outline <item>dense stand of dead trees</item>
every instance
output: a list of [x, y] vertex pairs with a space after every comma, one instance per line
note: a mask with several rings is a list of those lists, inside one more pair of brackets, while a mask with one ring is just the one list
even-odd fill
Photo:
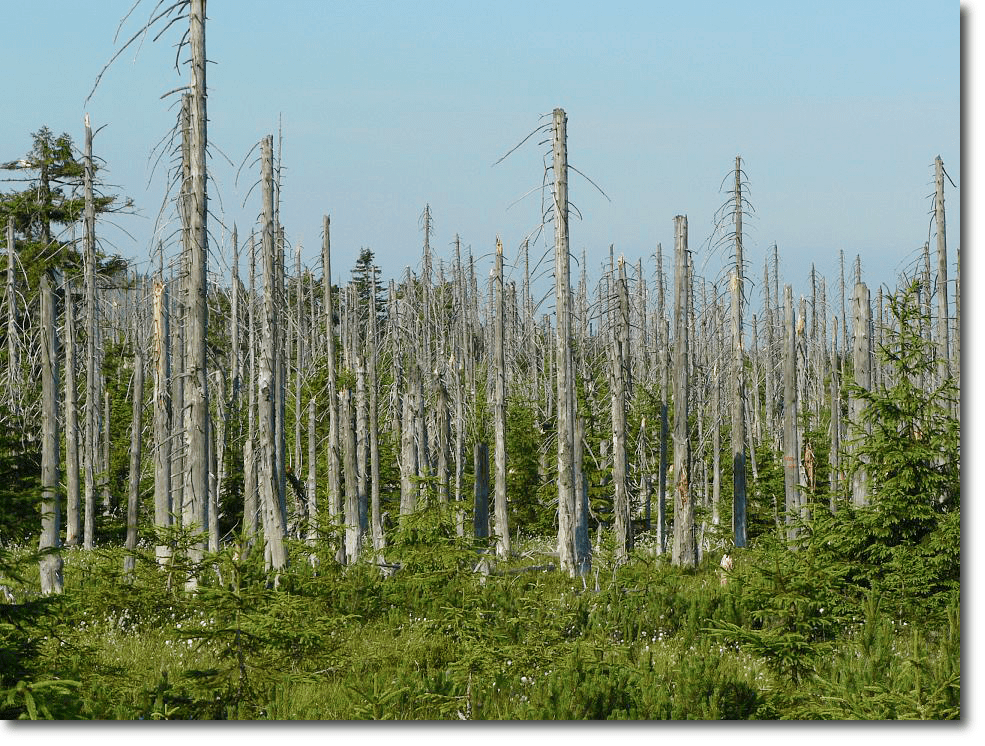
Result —
[[[550, 218], [554, 224], [554, 314], [537, 314], [527, 239], [512, 259], [497, 237], [489, 289], [480, 284], [473, 254], [464, 259], [459, 238], [448, 264], [431, 251], [432, 212], [425, 206], [420, 271], [389, 282], [385, 299], [372, 264], [347, 283], [334, 285], [329, 217], [322, 218], [321, 276], [304, 265], [297, 245], [292, 276], [285, 265], [286, 233], [279, 216], [279, 169], [271, 135], [260, 140], [258, 224], [246, 243], [249, 285], [240, 283], [240, 238], [233, 228], [230, 281], [209, 282], [204, 1], [189, 0], [191, 83], [181, 108], [178, 183], [181, 253], [165, 277], [162, 246], [156, 275], [122, 282], [112, 309], [97, 286], [95, 213], [92, 192], [92, 134], [86, 117], [81, 299], [73, 290], [77, 278], [43, 279], [37, 319], [20, 303], [13, 236], [7, 235], [5, 404], [12, 415], [24, 415], [29, 369], [41, 372], [42, 590], [60, 591], [60, 442], [66, 443], [66, 545], [96, 546], [96, 491], [104, 490], [104, 510], [122, 510], [120, 497], [108, 495], [108, 389], [102, 377], [102, 347], [108, 339], [127, 342], [132, 407], [125, 547], [136, 550], [143, 498], [151, 497], [157, 561], [167, 567], [175, 552], [174, 529], [186, 530], [191, 567], [230, 539], [223, 520], [241, 506], [240, 529], [248, 550], [256, 544], [273, 571], [288, 567], [287, 538], [305, 539], [314, 562], [320, 540], [334, 541], [334, 559], [347, 565], [368, 557], [385, 564], [388, 531], [431, 501], [455, 509], [457, 533], [486, 540], [501, 559], [511, 555], [509, 407], [527, 407], [538, 431], [538, 485], [553, 485], [559, 566], [570, 575], [586, 575], [592, 564], [591, 524], [612, 528], [616, 562], [625, 560], [641, 532], [653, 532], [653, 550], [693, 567], [713, 541], [747, 545], [748, 469], [757, 496], [757, 452], [782, 456], [784, 502], [774, 507], [775, 527], [794, 543], [801, 521], [809, 520], [819, 467], [805, 433], [819, 431], [828, 412], [830, 510], [846, 499], [863, 506], [869, 493], [863, 469], [847, 484], [841, 453], [852, 446], [847, 423], [860, 420], [862, 402], [843, 393], [848, 378], [867, 390], [897, 373], [880, 368], [874, 351], [886, 322], [856, 267], [849, 328], [842, 254], [839, 314], [815, 271], [796, 311], [790, 284], [781, 298], [777, 247], [764, 266], [761, 313], [749, 317], [742, 221], [747, 205], [742, 160], [736, 157], [728, 236], [733, 253], [727, 296], [696, 272], [686, 216], [674, 217], [673, 274], [667, 277], [659, 244], [652, 265], [611, 255], [595, 291], [589, 286], [584, 253], [576, 292], [571, 285], [566, 114], [557, 108], [551, 117]], [[960, 303], [949, 316], [942, 163], [936, 159], [934, 204], [938, 265], [933, 278], [926, 248], [922, 302], [938, 301], [937, 324], [926, 330], [939, 352], [935, 385], [958, 369]], [[722, 440], [726, 422], [731, 442], [731, 526], [719, 528], [723, 481]], [[80, 299], [85, 320], [80, 460], [75, 320]], [[152, 490], [142, 488], [143, 462], [150, 452]], [[64, 345], [64, 390], [59, 401], [60, 339]], [[242, 490], [233, 491], [230, 473], [242, 474]], [[59, 336], [55, 312], [60, 297], [63, 325]], [[151, 393], [145, 402], [144, 372], [151, 374]], [[752, 344], [743, 343], [748, 320]], [[664, 299], [672, 281], [672, 306]]]

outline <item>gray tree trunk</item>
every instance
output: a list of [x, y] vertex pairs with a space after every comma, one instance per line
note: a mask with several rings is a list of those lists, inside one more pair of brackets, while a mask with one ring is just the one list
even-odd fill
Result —
[[489, 538], [489, 507], [488, 503], [489, 491], [489, 470], [488, 447], [486, 443], [479, 441], [474, 445], [474, 505], [473, 520], [474, 538], [479, 539]]
[[94, 547], [95, 495], [96, 464], [99, 434], [99, 414], [98, 410], [100, 375], [97, 342], [97, 317], [98, 311], [95, 280], [96, 272], [95, 233], [95, 204], [93, 194], [93, 184], [92, 131], [87, 114], [85, 120], [85, 147], [83, 160], [84, 168], [83, 174], [85, 207], [84, 212], [83, 250], [85, 297], [87, 314], [86, 325], [86, 396], [84, 413], [85, 425], [83, 492], [84, 496], [83, 547], [89, 551]]
[[41, 280], [42, 412], [41, 515], [42, 519], [39, 551], [43, 553], [39, 561], [40, 585], [43, 596], [63, 591], [62, 560], [60, 553], [60, 526], [59, 481], [60, 445], [58, 415], [58, 342], [55, 324], [55, 301], [50, 279], [47, 272]]
[[[154, 284], [153, 305], [153, 350], [154, 448], [154, 500], [155, 510], [154, 525], [159, 532], [171, 527], [172, 522], [171, 465], [171, 442], [172, 416], [170, 387], [171, 373], [168, 287], [162, 280], [158, 279]], [[157, 543], [156, 556], [159, 566], [166, 566], [171, 556], [171, 547], [165, 543]]]
[[[856, 285], [853, 301], [853, 332], [854, 336], [853, 349], [854, 380], [857, 385], [866, 390], [871, 390], [871, 309], [869, 288], [859, 281]], [[866, 471], [863, 466], [855, 471], [852, 482], [853, 503], [859, 507], [867, 505], [869, 491]], [[866, 404], [856, 396], [850, 396], [849, 401], [850, 416], [853, 424], [856, 428], [856, 438], [865, 437], [866, 431], [862, 426], [862, 417]]]
[[629, 313], [628, 292], [624, 259], [620, 255], [616, 283], [617, 304], [612, 337], [612, 350], [610, 354], [611, 378], [611, 391], [610, 395], [613, 455], [613, 468], [612, 475], [614, 494], [614, 504], [615, 562], [620, 563], [626, 561], [633, 546], [633, 538], [629, 491], [628, 461], [626, 444], [627, 372], [629, 365]]
[[[191, 53], [190, 146], [189, 150], [190, 182], [188, 218], [190, 243], [185, 248], [187, 259], [185, 333], [186, 358], [185, 415], [184, 421], [186, 466], [184, 483], [185, 527], [202, 533], [208, 525], [207, 502], [209, 483], [208, 453], [209, 449], [209, 403], [207, 353], [208, 306], [206, 301], [208, 259], [206, 146], [207, 142], [205, 16], [205, 0], [191, 0], [189, 11], [189, 42]], [[189, 548], [189, 560], [194, 564], [200, 562], [204, 548], [203, 538], [198, 538]], [[186, 585], [192, 590], [198, 583], [193, 575]]]
[[735, 547], [746, 547], [746, 483], [744, 446], [745, 438], [744, 401], [745, 394], [744, 379], [742, 311], [744, 268], [742, 246], [742, 220], [743, 212], [741, 166], [740, 156], [736, 156], [735, 167], [734, 212], [735, 234], [735, 271], [731, 279], [732, 307], [732, 340], [733, 346], [731, 380], [732, 425], [731, 432], [733, 475], [733, 506], [732, 517]]
[[261, 153], [263, 209], [263, 230], [262, 237], [264, 304], [259, 381], [258, 413], [260, 458], [259, 481], [265, 536], [267, 561], [275, 571], [287, 566], [287, 556], [284, 544], [285, 527], [279, 497], [279, 479], [277, 471], [276, 426], [276, 396], [273, 390], [276, 378], [275, 335], [279, 321], [277, 311], [275, 256], [273, 221], [273, 175], [272, 136], [268, 135], [261, 141]]
[[841, 407], [840, 372], [837, 359], [838, 341], [838, 328], [837, 317], [834, 317], [832, 327], [832, 341], [830, 353], [830, 426], [829, 479], [830, 509], [833, 514], [837, 509], [837, 499], [840, 493], [841, 483], [840, 469], [841, 431]]
[[328, 478], [328, 505], [332, 522], [337, 522], [342, 513], [342, 500], [340, 480], [341, 467], [340, 462], [336, 352], [334, 322], [334, 309], [331, 270], [330, 227], [330, 217], [326, 215], [323, 219], [323, 237], [322, 250], [323, 272], [323, 301], [326, 317], [327, 383], [328, 393], [327, 402], [329, 418], [329, 437], [327, 446]]
[[250, 258], [249, 284], [248, 329], [247, 339], [249, 347], [248, 352], [250, 377], [247, 401], [247, 437], [244, 447], [244, 508], [243, 529], [248, 542], [252, 545], [253, 538], [257, 530], [258, 516], [260, 501], [259, 497], [257, 451], [257, 403], [258, 371], [256, 351], [257, 345], [257, 330], [255, 317], [256, 297], [255, 268], [256, 261], [254, 236], [251, 231], [248, 245]]
[[503, 282], [503, 245], [497, 236], [494, 276], [496, 310], [494, 322], [493, 368], [494, 372], [494, 401], [495, 465], [494, 529], [496, 540], [496, 553], [499, 558], [509, 557], [510, 547], [506, 486], [506, 413], [505, 388], [506, 368], [504, 343], [505, 305]]
[[135, 553], [137, 542], [139, 493], [141, 471], [143, 394], [144, 384], [144, 362], [139, 343], [133, 360], [134, 372], [132, 395], [133, 399], [127, 509], [126, 535], [125, 546], [127, 553], [124, 558], [124, 573], [132, 578], [135, 567]]
[[937, 281], [938, 307], [937, 330], [938, 362], [938, 378], [942, 383], [950, 374], [950, 362], [948, 312], [948, 276], [946, 242], [946, 228], [944, 202], [944, 173], [942, 160], [938, 154], [935, 160], [935, 222], [937, 237], [938, 276]]
[[787, 539], [792, 548], [799, 534], [796, 522], [800, 506], [799, 430], [798, 413], [796, 327], [793, 307], [792, 290], [791, 285], [785, 285], [784, 294], [784, 347], [783, 402], [784, 422], [783, 437], [784, 459], [785, 515]]
[[345, 527], [345, 550], [346, 564], [354, 564], [359, 558], [362, 540], [362, 530], [360, 505], [361, 499], [356, 461], [356, 437], [353, 418], [352, 391], [348, 388], [344, 388], [341, 393], [341, 418], [344, 453], [345, 505], [344, 513]]
[[673, 564], [690, 568], [697, 564], [697, 546], [695, 534], [695, 512], [689, 480], [690, 462], [690, 444], [688, 430], [689, 360], [688, 315], [690, 284], [687, 256], [687, 216], [675, 216], [675, 310], [674, 389], [673, 393], [674, 405], [674, 484], [675, 494]]
[[7, 220], [6, 248], [7, 256], [6, 280], [8, 369], [6, 379], [9, 400], [12, 411], [17, 411], [19, 398], [18, 394], [21, 383], [18, 338], [18, 311], [16, 278], [15, 274], [16, 258], [13, 220]]
[[559, 108], [553, 111], [553, 146], [555, 249], [555, 287], [557, 320], [555, 344], [556, 377], [557, 426], [558, 501], [559, 521], [558, 549], [561, 568], [571, 576], [583, 575], [590, 571], [591, 557], [589, 548], [577, 546], [578, 523], [581, 519], [576, 510], [575, 488], [581, 483], [580, 475], [575, 473], [573, 453], [574, 440], [575, 392], [574, 370], [571, 345], [572, 333], [568, 219], [569, 215], [567, 150], [566, 143], [566, 113]]
[[79, 447], [78, 404], [76, 384], [76, 332], [74, 283], [69, 280], [64, 284], [65, 302], [65, 384], [64, 388], [65, 414], [66, 468], [66, 546], [74, 547], [79, 544], [81, 531], [80, 518], [80, 509], [81, 505]]

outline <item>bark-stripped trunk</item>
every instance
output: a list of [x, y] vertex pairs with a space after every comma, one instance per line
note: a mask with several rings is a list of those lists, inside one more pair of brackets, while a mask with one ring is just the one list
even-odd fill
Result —
[[744, 269], [742, 247], [742, 218], [743, 214], [741, 160], [737, 155], [735, 163], [734, 215], [735, 231], [735, 270], [730, 282], [732, 297], [732, 352], [731, 389], [732, 423], [731, 433], [733, 476], [733, 507], [732, 516], [734, 543], [736, 547], [746, 547], [746, 485], [744, 445], [745, 437], [744, 402], [745, 393], [742, 334], [742, 310]]
[[697, 544], [695, 534], [695, 517], [690, 480], [690, 443], [688, 433], [689, 361], [688, 316], [690, 285], [687, 255], [687, 216], [675, 216], [675, 308], [674, 391], [674, 432], [673, 436], [674, 452], [674, 539], [672, 559], [675, 566], [692, 567], [697, 564]]
[[[170, 527], [172, 523], [171, 465], [171, 440], [172, 418], [170, 385], [171, 379], [169, 312], [168, 286], [160, 279], [155, 282], [153, 297], [153, 373], [154, 482], [155, 528], [161, 532]], [[166, 566], [171, 556], [171, 547], [163, 542], [158, 542], [155, 552], [159, 566]]]
[[60, 445], [58, 415], [58, 340], [56, 335], [54, 297], [50, 279], [47, 272], [41, 279], [42, 403], [41, 526], [39, 549], [42, 555], [39, 561], [40, 584], [42, 595], [61, 593], [63, 589], [62, 560], [60, 553], [60, 525], [59, 485]]
[[83, 492], [84, 496], [83, 547], [90, 551], [94, 546], [96, 460], [97, 458], [99, 417], [98, 408], [100, 375], [97, 344], [97, 316], [98, 312], [95, 282], [96, 269], [95, 236], [95, 211], [93, 191], [92, 131], [87, 114], [85, 120], [85, 147], [83, 160], [84, 206], [83, 256], [86, 311], [86, 396], [84, 413], [85, 425]]
[[590, 571], [590, 547], [580, 546], [576, 539], [581, 518], [576, 509], [575, 489], [581, 482], [580, 474], [575, 473], [574, 452], [575, 383], [571, 344], [572, 334], [568, 219], [569, 215], [567, 150], [566, 143], [566, 113], [559, 108], [553, 111], [553, 148], [555, 247], [555, 288], [557, 321], [555, 343], [557, 419], [557, 475], [559, 524], [558, 549], [561, 568], [571, 576], [583, 575]]
[[[871, 390], [871, 309], [869, 288], [860, 282], [856, 284], [853, 302], [853, 330], [854, 338], [853, 349], [854, 383], [866, 390]], [[863, 465], [855, 471], [852, 482], [853, 503], [859, 507], [867, 505], [869, 492], [866, 472]], [[866, 431], [862, 425], [862, 417], [866, 403], [856, 396], [850, 396], [849, 403], [851, 420], [856, 429], [856, 438], [865, 437]]]
[[488, 447], [486, 443], [480, 441], [475, 443], [474, 450], [474, 505], [473, 520], [474, 538], [479, 539], [485, 539], [489, 537], [489, 508], [488, 504], [489, 486], [489, 470]]
[[493, 366], [494, 370], [494, 423], [495, 439], [494, 528], [497, 556], [504, 558], [510, 554], [510, 546], [506, 486], [506, 447], [505, 354], [504, 345], [505, 303], [503, 283], [503, 245], [497, 236], [494, 276], [496, 310], [494, 324]]
[[277, 311], [274, 229], [272, 136], [268, 135], [261, 142], [261, 153], [263, 209], [263, 230], [262, 237], [264, 304], [258, 400], [259, 450], [259, 481], [266, 547], [266, 556], [269, 567], [279, 570], [287, 566], [287, 556], [284, 544], [285, 528], [279, 495], [279, 479], [277, 471], [276, 424], [276, 396], [273, 390], [276, 378], [275, 335], [279, 320]]
[[68, 281], [64, 284], [65, 302], [65, 383], [64, 388], [66, 460], [66, 546], [74, 547], [79, 544], [81, 531], [80, 516], [81, 499], [80, 480], [78, 409], [76, 382], [76, 330], [74, 294], [74, 282]]
[[[189, 42], [191, 54], [191, 94], [189, 114], [191, 139], [189, 151], [190, 182], [188, 214], [190, 243], [185, 249], [187, 259], [185, 335], [186, 357], [185, 417], [184, 421], [186, 466], [184, 480], [185, 527], [202, 533], [208, 525], [209, 453], [209, 404], [207, 354], [208, 307], [207, 302], [207, 271], [208, 263], [206, 146], [207, 142], [205, 17], [205, 0], [191, 0], [189, 11]], [[201, 534], [189, 547], [189, 560], [194, 565], [202, 559], [204, 544]], [[190, 576], [187, 585], [192, 590], [197, 584], [196, 577]]]
[[788, 542], [792, 548], [799, 534], [796, 523], [799, 513], [800, 504], [799, 431], [798, 412], [796, 327], [793, 308], [792, 289], [790, 285], [784, 285], [784, 322], [783, 391], [783, 438], [785, 505], [785, 523]]
[[125, 546], [127, 551], [124, 560], [124, 573], [132, 577], [135, 567], [135, 553], [137, 543], [139, 492], [141, 471], [143, 394], [144, 384], [144, 360], [138, 344], [138, 349], [133, 358], [134, 372], [132, 395], [133, 403], [131, 433], [126, 532]]
[[613, 465], [612, 476], [614, 492], [614, 506], [615, 559], [617, 563], [625, 561], [633, 547], [633, 540], [629, 494], [628, 458], [626, 445], [627, 371], [629, 363], [629, 315], [628, 292], [624, 260], [620, 256], [616, 281], [617, 304], [613, 320], [615, 327], [612, 332], [610, 359], [611, 390], [610, 394], [613, 455]]

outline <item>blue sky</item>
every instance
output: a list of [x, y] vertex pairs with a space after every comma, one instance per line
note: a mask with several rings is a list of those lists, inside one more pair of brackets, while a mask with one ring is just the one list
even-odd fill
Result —
[[[419, 262], [422, 238], [418, 219], [427, 201], [434, 216], [433, 248], [447, 259], [455, 232], [478, 255], [488, 254], [500, 234], [509, 257], [539, 220], [540, 202], [535, 195], [510, 205], [540, 183], [545, 147], [530, 141], [497, 167], [491, 166], [558, 105], [568, 112], [569, 160], [610, 195], [611, 204], [580, 176], [572, 175], [571, 198], [585, 216], [571, 225], [572, 252], [587, 251], [589, 270], [596, 274], [612, 243], [631, 260], [673, 247], [673, 215], [688, 214], [691, 248], [710, 277], [717, 276], [722, 257], [707, 257], [715, 210], [727, 197], [719, 189], [737, 154], [744, 158], [755, 215], [746, 221], [746, 251], [754, 281], [761, 277], [763, 256], [776, 241], [784, 280], [803, 290], [812, 261], [829, 282], [837, 280], [839, 248], [850, 262], [860, 253], [867, 282], [890, 284], [928, 238], [933, 158], [940, 153], [951, 178], [961, 186], [959, 3], [936, 0], [801, 3], [779, 2], [614, 2], [501, 2], [339, 3], [307, 1], [211, 0], [208, 11], [210, 137], [214, 143], [212, 209], [246, 235], [260, 207], [257, 190], [243, 203], [259, 171], [250, 158], [236, 182], [236, 170], [259, 138], [283, 125], [283, 224], [292, 243], [302, 242], [304, 262], [316, 265], [322, 213], [332, 215], [333, 270], [344, 279], [362, 247], [371, 247], [388, 278]], [[150, 153], [174, 123], [176, 96], [160, 96], [186, 81], [173, 65], [180, 27], [125, 53], [112, 65], [87, 106], [83, 104], [100, 70], [120, 44], [145, 22], [155, 3], [142, 0], [114, 44], [114, 33], [132, 1], [4, 3], [0, 61], [7, 72], [0, 138], [0, 159], [15, 159], [29, 148], [29, 133], [44, 125], [82, 141], [84, 110], [99, 128], [95, 151], [108, 162], [109, 179], [135, 200], [142, 215], [100, 228], [108, 249], [145, 261], [164, 193], [164, 168], [151, 175]], [[960, 192], [948, 187], [948, 245], [960, 245]], [[213, 247], [218, 269], [222, 246]]]

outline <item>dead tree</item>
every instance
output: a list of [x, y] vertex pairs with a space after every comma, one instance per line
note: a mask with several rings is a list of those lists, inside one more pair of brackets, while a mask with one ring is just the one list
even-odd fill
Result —
[[494, 278], [496, 311], [494, 321], [493, 365], [494, 371], [494, 400], [495, 464], [494, 531], [496, 539], [496, 554], [501, 558], [509, 557], [510, 543], [507, 506], [506, 463], [506, 412], [505, 389], [506, 368], [504, 342], [505, 304], [503, 281], [503, 245], [497, 236]]
[[625, 562], [633, 546], [632, 522], [629, 495], [628, 459], [626, 447], [627, 373], [629, 363], [629, 311], [628, 292], [624, 258], [620, 256], [618, 264], [618, 276], [615, 281], [616, 301], [615, 314], [612, 319], [615, 325], [611, 332], [610, 371], [611, 433], [613, 452], [613, 467], [612, 476], [614, 495], [614, 529], [616, 545], [615, 558], [617, 562]]
[[275, 369], [278, 364], [275, 353], [275, 335], [279, 321], [277, 309], [274, 228], [272, 135], [268, 135], [261, 141], [261, 152], [263, 215], [262, 245], [264, 297], [262, 336], [262, 347], [258, 387], [259, 463], [259, 482], [268, 567], [278, 570], [287, 566], [287, 556], [284, 544], [285, 526], [279, 498], [279, 477], [277, 472], [276, 425], [276, 396], [273, 390], [276, 378]]
[[55, 301], [50, 276], [46, 273], [41, 280], [42, 409], [41, 518], [40, 553], [39, 568], [41, 592], [45, 595], [62, 592], [63, 586], [60, 532], [59, 478], [60, 474], [60, 448], [58, 412], [58, 342], [55, 323]]
[[79, 544], [81, 531], [80, 518], [80, 509], [81, 505], [79, 452], [78, 401], [76, 385], [76, 332], [74, 284], [71, 280], [67, 280], [64, 285], [65, 314], [64, 319], [65, 355], [65, 383], [64, 388], [66, 463], [66, 546], [74, 547]]
[[796, 330], [791, 285], [785, 285], [784, 294], [784, 326], [783, 385], [783, 442], [785, 505], [785, 521], [788, 544], [793, 548], [799, 533], [796, 523], [800, 507], [799, 452], [800, 454], [798, 411]]
[[674, 539], [672, 560], [675, 565], [693, 568], [697, 563], [697, 544], [695, 534], [695, 514], [690, 483], [690, 442], [688, 427], [689, 367], [688, 313], [690, 288], [687, 255], [687, 217], [675, 216], [675, 293], [674, 304], [675, 344], [673, 365], [674, 371], [674, 432], [673, 436], [674, 452]]
[[563, 109], [558, 108], [553, 111], [553, 169], [554, 173], [553, 206], [555, 226], [555, 263], [554, 268], [557, 324], [555, 342], [555, 361], [556, 369], [558, 496], [559, 525], [558, 548], [561, 568], [571, 576], [583, 575], [589, 572], [591, 562], [590, 547], [579, 546], [576, 541], [581, 517], [576, 508], [575, 488], [581, 484], [581, 476], [575, 472], [574, 453], [575, 384], [572, 351], [571, 291], [570, 285], [568, 220], [569, 216], [566, 128], [567, 117]]
[[[871, 310], [869, 289], [864, 283], [858, 282], [855, 287], [853, 302], [853, 332], [854, 336], [853, 349], [854, 383], [865, 390], [871, 390]], [[854, 472], [852, 482], [853, 503], [858, 507], [867, 505], [869, 492], [867, 476], [863, 465], [859, 465]], [[851, 395], [849, 399], [850, 416], [853, 425], [856, 429], [856, 438], [865, 437], [866, 432], [863, 422], [863, 413], [865, 409], [865, 402], [857, 396]]]
[[85, 119], [85, 147], [83, 159], [83, 183], [85, 206], [84, 210], [83, 253], [85, 300], [87, 313], [86, 324], [86, 396], [84, 413], [85, 423], [83, 492], [84, 498], [83, 547], [89, 551], [94, 547], [96, 463], [99, 435], [99, 418], [98, 407], [100, 380], [100, 368], [97, 343], [98, 303], [96, 292], [95, 205], [93, 194], [93, 182], [92, 131], [87, 113]]
[[133, 403], [132, 414], [126, 532], [125, 547], [127, 552], [124, 558], [124, 573], [132, 578], [135, 568], [135, 554], [137, 542], [139, 495], [142, 448], [142, 425], [144, 374], [144, 360], [139, 341], [133, 360], [134, 373], [132, 395]]
[[[170, 387], [171, 379], [171, 366], [169, 320], [169, 305], [167, 285], [160, 278], [155, 282], [153, 297], [153, 391], [154, 413], [153, 419], [154, 439], [154, 498], [155, 512], [154, 525], [158, 531], [163, 531], [172, 525], [171, 464], [171, 442], [172, 416]], [[163, 567], [170, 559], [172, 547], [160, 541], [156, 548], [157, 561]]]

